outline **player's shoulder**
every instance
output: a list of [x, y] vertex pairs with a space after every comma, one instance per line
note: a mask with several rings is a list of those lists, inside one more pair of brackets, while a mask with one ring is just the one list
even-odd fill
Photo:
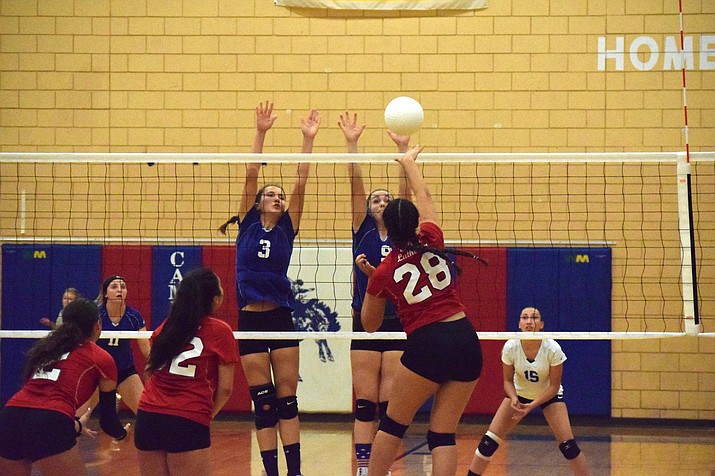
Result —
[[94, 360], [98, 360], [107, 359], [112, 362], [114, 362], [113, 357], [104, 349], [95, 343], [90, 341], [86, 341], [77, 349], [81, 349], [82, 352], [85, 352], [91, 356]]
[[227, 322], [223, 320], [213, 316], [207, 316], [202, 323], [202, 326], [207, 326], [211, 328], [217, 329], [221, 331], [226, 331], [233, 332], [231, 328]]
[[547, 349], [551, 350], [552, 351], [562, 351], [561, 347], [559, 343], [553, 339], [545, 339], [543, 342]]
[[508, 349], [510, 350], [519, 346], [519, 339], [510, 339], [506, 341], [504, 345], [504, 349]]
[[519, 340], [517, 339], [511, 339], [506, 341], [502, 349], [502, 353], [503, 355], [507, 354], [511, 354], [515, 352], [516, 348], [517, 350], [519, 346]]
[[126, 306], [125, 313], [125, 317], [129, 317], [134, 321], [140, 323], [144, 322], [144, 320], [143, 316], [139, 310], [130, 306]]

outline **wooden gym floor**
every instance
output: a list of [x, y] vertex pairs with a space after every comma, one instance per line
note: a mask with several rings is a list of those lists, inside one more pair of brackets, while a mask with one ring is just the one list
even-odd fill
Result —
[[[715, 476], [715, 422], [657, 421], [583, 420], [572, 418], [576, 438], [588, 459], [593, 475], [652, 476], [658, 475]], [[534, 415], [517, 427], [495, 455], [485, 475], [548, 476], [571, 475], [568, 464], [561, 455], [550, 431], [540, 415]], [[352, 423], [348, 415], [302, 415], [302, 469], [306, 476], [351, 476], [355, 474], [352, 440]], [[218, 476], [260, 476], [264, 474], [253, 431], [252, 420], [246, 415], [232, 416], [221, 416], [212, 425], [213, 475]], [[95, 439], [81, 437], [80, 445], [90, 476], [129, 476], [138, 474], [137, 457], [132, 438], [116, 444], [104, 434]], [[408, 429], [399, 458], [392, 467], [392, 476], [425, 476], [431, 474], [431, 460], [425, 438], [427, 423], [417, 421]], [[459, 464], [457, 476], [465, 476], [474, 451], [489, 423], [488, 417], [465, 418], [458, 431]], [[278, 457], [282, 475], [285, 470], [282, 451]], [[131, 420], [131, 415], [123, 414], [123, 421]], [[98, 428], [97, 421], [92, 421], [89, 426]]]

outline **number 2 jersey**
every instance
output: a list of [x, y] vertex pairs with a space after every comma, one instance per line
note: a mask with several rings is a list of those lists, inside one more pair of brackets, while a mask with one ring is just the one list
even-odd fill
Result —
[[[458, 294], [447, 262], [431, 252], [407, 251], [393, 247], [392, 251], [375, 270], [368, 284], [367, 293], [378, 297], [391, 299], [397, 305], [397, 313], [407, 334], [425, 325], [443, 320], [465, 309]], [[419, 240], [422, 244], [436, 248], [444, 248], [443, 233], [439, 226], [431, 222], [423, 222], [420, 226]]]
[[117, 369], [114, 361], [108, 353], [91, 341], [86, 341], [78, 347], [68, 353], [63, 354], [57, 361], [36, 372], [25, 384], [5, 405], [11, 406], [52, 410], [60, 412], [74, 419], [76, 410], [91, 397], [99, 383], [100, 379], [117, 380]]
[[[549, 386], [550, 367], [562, 364], [567, 358], [558, 343], [552, 339], [543, 339], [533, 363], [527, 359], [519, 339], [511, 339], [506, 342], [502, 350], [502, 363], [514, 366], [514, 384], [518, 396], [531, 400], [535, 399]], [[557, 395], [563, 395], [563, 389], [561, 385]]]
[[[226, 322], [207, 315], [202, 321], [196, 335], [180, 354], [175, 357], [171, 363], [154, 372], [146, 382], [139, 404], [139, 409], [150, 412], [165, 414], [186, 418], [204, 425], [209, 426], [212, 418], [214, 394], [218, 385], [218, 366], [238, 363], [237, 347], [231, 329]], [[152, 333], [151, 344], [164, 327], [165, 321]]]
[[287, 276], [288, 269], [293, 249], [295, 234], [289, 213], [286, 211], [279, 220], [275, 227], [269, 230], [264, 229], [261, 223], [259, 211], [253, 206], [239, 224], [239, 231], [236, 241], [236, 281], [238, 305], [240, 309], [253, 302], [266, 301], [284, 307], [292, 307], [291, 283]]

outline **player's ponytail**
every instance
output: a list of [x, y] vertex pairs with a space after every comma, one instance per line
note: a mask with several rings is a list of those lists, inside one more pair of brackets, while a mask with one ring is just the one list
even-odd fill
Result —
[[468, 252], [453, 248], [438, 248], [427, 246], [419, 242], [416, 232], [419, 222], [419, 213], [416, 207], [411, 201], [404, 199], [391, 200], [383, 212], [383, 218], [390, 238], [396, 247], [403, 250], [422, 252], [430, 252], [440, 257], [449, 263], [459, 274], [462, 271], [453, 258], [456, 255], [463, 256], [478, 260], [486, 264], [485, 260]]
[[218, 230], [221, 234], [225, 235], [226, 234], [226, 230], [228, 226], [233, 224], [240, 223], [240, 216], [238, 215], [234, 215], [228, 220], [218, 228]]
[[170, 363], [172, 359], [184, 350], [187, 344], [194, 338], [203, 318], [212, 313], [214, 297], [222, 295], [219, 278], [210, 270], [206, 268], [197, 268], [188, 272], [180, 283], [168, 317], [161, 331], [156, 337], [147, 360], [147, 371], [152, 372]]
[[63, 310], [63, 323], [45, 337], [39, 340], [28, 352], [28, 358], [22, 373], [26, 380], [32, 377], [39, 369], [50, 366], [59, 360], [62, 355], [75, 349], [91, 337], [99, 320], [97, 305], [92, 301], [82, 298], [69, 303]]

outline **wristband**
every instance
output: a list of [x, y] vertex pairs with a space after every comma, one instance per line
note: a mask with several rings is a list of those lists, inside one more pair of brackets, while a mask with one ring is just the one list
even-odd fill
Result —
[[83, 427], [82, 422], [81, 422], [79, 417], [75, 417], [75, 422], [79, 425], [79, 429], [76, 432], [76, 437], [77, 437], [81, 436], [83, 429]]

